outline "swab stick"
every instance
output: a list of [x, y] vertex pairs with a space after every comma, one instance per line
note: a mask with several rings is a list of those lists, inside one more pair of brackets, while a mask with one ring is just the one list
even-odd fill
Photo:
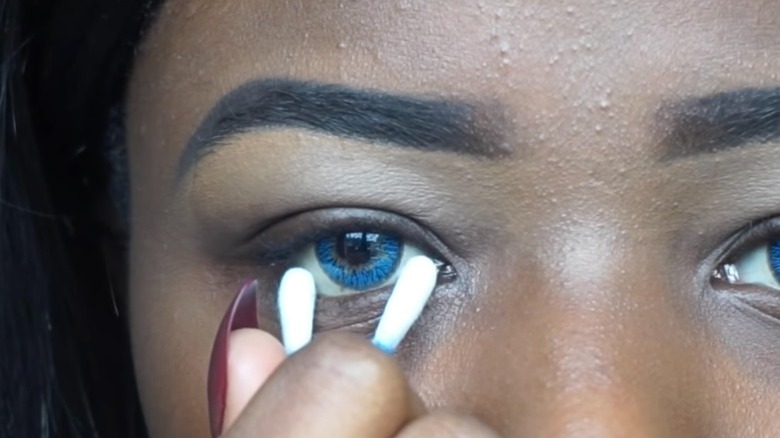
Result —
[[282, 339], [285, 350], [288, 355], [292, 354], [309, 343], [312, 339], [315, 303], [316, 299], [316, 288], [312, 274], [308, 270], [301, 268], [291, 268], [283, 275], [278, 292], [278, 305]]
[[421, 314], [437, 282], [438, 270], [435, 264], [430, 258], [423, 256], [415, 256], [404, 265], [378, 325], [372, 342], [383, 351], [392, 354]]

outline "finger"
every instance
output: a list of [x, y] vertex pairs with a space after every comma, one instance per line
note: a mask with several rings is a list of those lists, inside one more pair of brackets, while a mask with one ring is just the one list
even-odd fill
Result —
[[256, 329], [239, 329], [230, 334], [228, 358], [228, 385], [223, 427], [226, 431], [233, 423], [257, 391], [285, 358], [284, 350], [279, 341], [267, 332]]
[[419, 418], [407, 425], [397, 436], [397, 438], [497, 438], [500, 436], [491, 429], [476, 419], [472, 417], [444, 411], [436, 411]]
[[389, 437], [394, 435], [409, 421], [422, 414], [422, 405], [410, 389], [400, 368], [394, 359], [381, 352], [364, 339], [352, 335], [334, 333], [320, 337], [307, 347], [287, 359], [265, 383], [230, 429], [226, 437], [338, 437]]

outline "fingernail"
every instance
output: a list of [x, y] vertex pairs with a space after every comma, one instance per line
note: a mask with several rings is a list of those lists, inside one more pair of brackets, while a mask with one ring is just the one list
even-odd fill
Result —
[[211, 433], [214, 438], [222, 434], [228, 382], [227, 377], [229, 342], [230, 332], [244, 328], [258, 328], [256, 306], [257, 280], [246, 282], [232, 302], [222, 320], [217, 333], [212, 350], [208, 378], [208, 396]]

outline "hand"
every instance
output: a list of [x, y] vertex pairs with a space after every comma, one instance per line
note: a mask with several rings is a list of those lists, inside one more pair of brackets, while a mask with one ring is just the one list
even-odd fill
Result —
[[320, 336], [310, 345], [285, 360], [281, 345], [267, 333], [253, 329], [243, 329], [232, 333], [228, 370], [229, 379], [224, 438], [275, 437], [361, 437], [425, 437], [494, 437], [498, 435], [472, 417], [443, 411], [429, 412], [409, 386], [401, 369], [394, 359], [381, 352], [364, 339], [348, 334], [337, 333]]

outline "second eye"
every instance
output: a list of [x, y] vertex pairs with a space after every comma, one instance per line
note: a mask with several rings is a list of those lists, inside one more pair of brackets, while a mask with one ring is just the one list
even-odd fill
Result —
[[762, 285], [776, 290], [780, 290], [780, 240], [774, 240], [762, 245], [755, 247], [730, 263], [725, 264], [716, 272], [716, 276], [733, 284], [747, 284]]
[[294, 264], [310, 271], [314, 277], [318, 294], [325, 296], [337, 296], [365, 292], [393, 284], [397, 280], [399, 269], [409, 259], [417, 255], [427, 255], [414, 246], [406, 244], [403, 239], [391, 234], [361, 230], [357, 230], [328, 236], [306, 246], [297, 257], [293, 257]]

